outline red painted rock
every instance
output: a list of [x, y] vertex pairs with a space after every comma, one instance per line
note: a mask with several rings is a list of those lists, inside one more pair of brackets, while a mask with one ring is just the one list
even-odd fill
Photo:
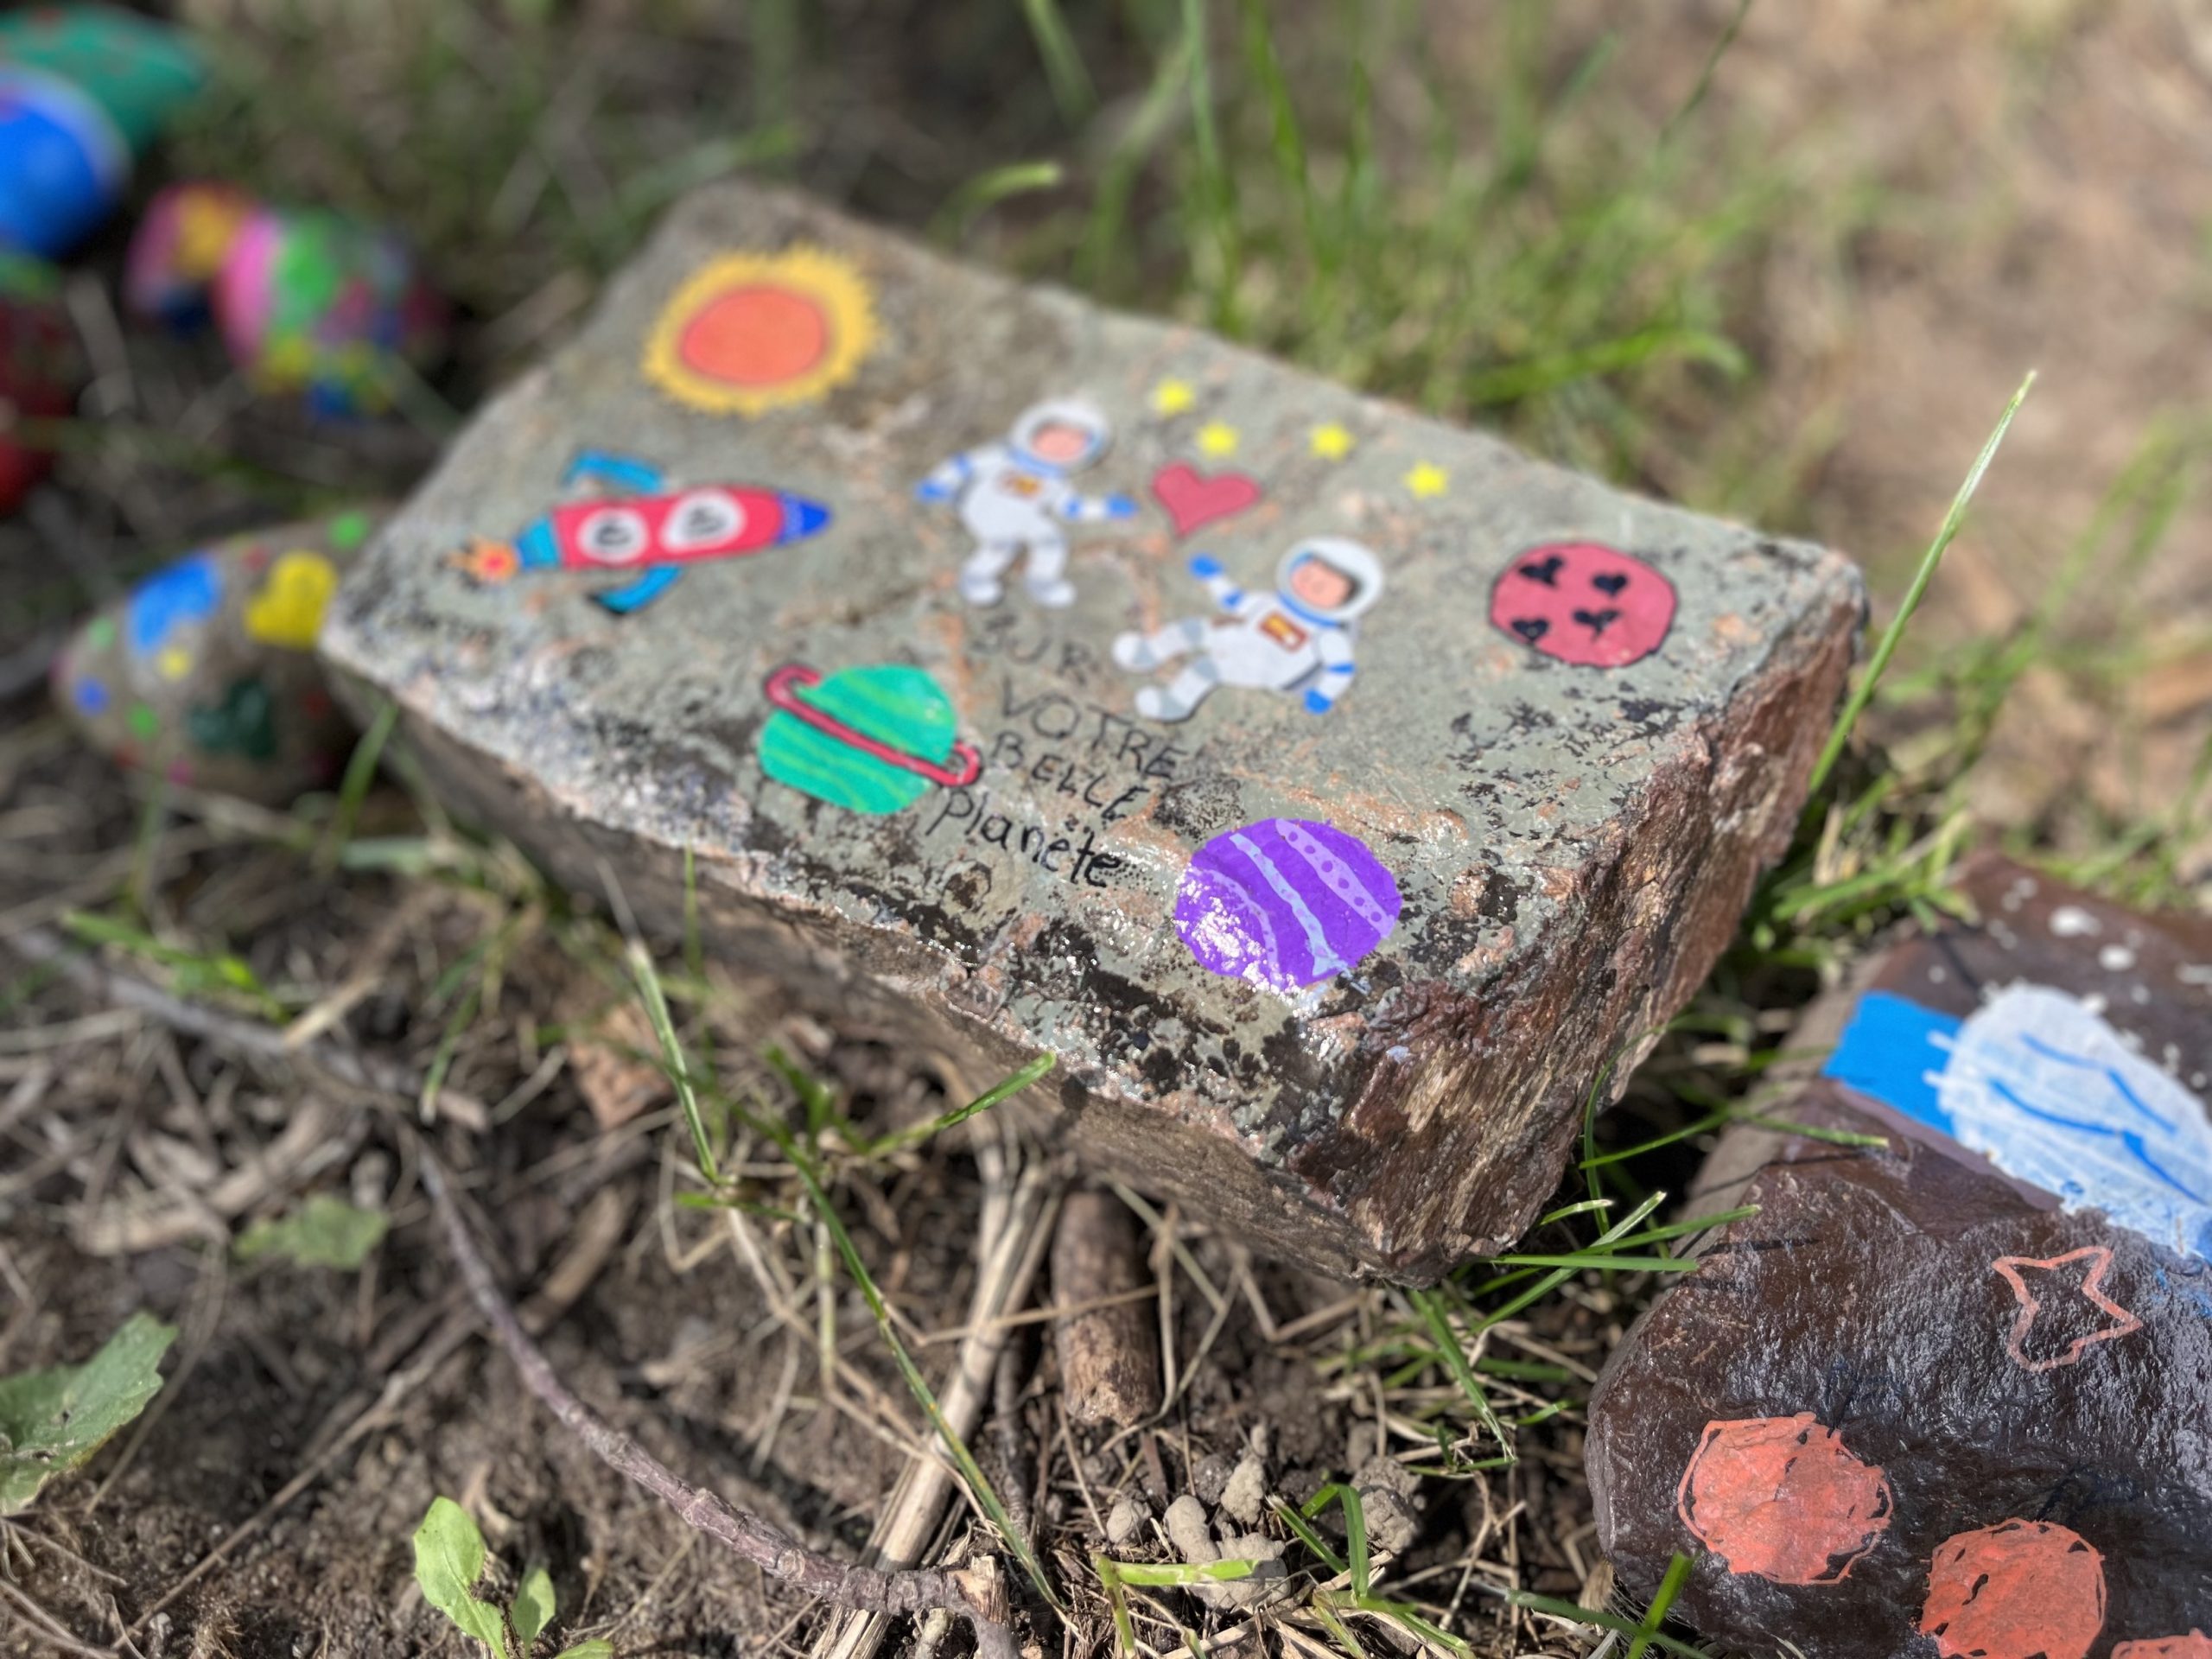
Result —
[[1769, 1650], [1786, 1641], [1810, 1659], [1936, 1653], [1944, 1659], [2212, 1659], [2200, 1631], [2212, 1625], [2212, 1446], [2205, 1420], [2212, 1360], [2212, 1271], [2201, 1213], [2212, 1128], [2202, 1096], [2212, 1071], [2212, 921], [2129, 912], [1998, 859], [1981, 859], [1960, 882], [1979, 919], [1904, 939], [1874, 957], [1852, 988], [1815, 1005], [1786, 1046], [1825, 1057], [1772, 1116], [1885, 1138], [1878, 1149], [1740, 1128], [1722, 1138], [1692, 1201], [1699, 1212], [1751, 1204], [1759, 1211], [1701, 1240], [1698, 1270], [1661, 1297], [1613, 1356], [1592, 1395], [1586, 1452], [1602, 1545], [1631, 1595], [1655, 1589], [1676, 1551], [1697, 1554], [1676, 1610], [1718, 1642]]
[[53, 465], [53, 453], [15, 430], [16, 418], [57, 418], [70, 412], [85, 370], [73, 326], [61, 302], [58, 278], [48, 268], [25, 257], [0, 256], [0, 515], [12, 512]]

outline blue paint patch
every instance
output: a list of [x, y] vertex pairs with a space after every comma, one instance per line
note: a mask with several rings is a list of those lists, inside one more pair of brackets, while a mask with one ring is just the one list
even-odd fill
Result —
[[1940, 1099], [1936, 1082], [1948, 1065], [1951, 1041], [1961, 1027], [1961, 1021], [1890, 992], [1866, 993], [1859, 1001], [1838, 1045], [1823, 1068], [1823, 1074], [1946, 1135], [1955, 1135], [1955, 1125]]
[[190, 555], [143, 581], [129, 597], [125, 635], [132, 652], [143, 657], [160, 648], [172, 630], [206, 620], [216, 612], [221, 599], [221, 575], [218, 561], [210, 553]]
[[97, 716], [105, 712], [111, 704], [111, 695], [103, 682], [87, 677], [76, 681], [73, 690], [75, 704], [80, 712], [89, 716]]

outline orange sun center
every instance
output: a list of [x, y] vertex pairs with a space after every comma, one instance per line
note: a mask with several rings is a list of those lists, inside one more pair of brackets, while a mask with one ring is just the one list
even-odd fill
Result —
[[786, 288], [757, 283], [728, 289], [708, 302], [683, 326], [678, 351], [684, 365], [702, 376], [738, 386], [772, 386], [796, 378], [815, 367], [825, 356], [830, 342], [830, 321], [813, 299]]

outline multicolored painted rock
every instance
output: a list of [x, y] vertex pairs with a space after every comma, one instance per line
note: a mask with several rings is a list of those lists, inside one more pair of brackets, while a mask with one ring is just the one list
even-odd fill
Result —
[[766, 774], [819, 800], [866, 813], [887, 814], [912, 804], [934, 785], [958, 788], [974, 781], [982, 763], [974, 747], [957, 740], [955, 712], [941, 690], [921, 669], [893, 664], [844, 670], [824, 677], [796, 663], [777, 670], [766, 683], [766, 696], [775, 710], [762, 729], [759, 758]]
[[184, 35], [137, 14], [99, 4], [30, 7], [0, 17], [0, 248], [49, 257], [65, 253], [107, 217], [128, 184], [134, 154], [143, 149], [174, 111], [199, 90], [205, 67]]
[[19, 430], [16, 420], [59, 417], [68, 414], [86, 371], [73, 324], [61, 302], [59, 280], [51, 269], [31, 258], [0, 255], [0, 401], [14, 416], [0, 427], [0, 515], [12, 512], [51, 467], [54, 455]]
[[339, 416], [378, 412], [388, 406], [404, 376], [433, 362], [444, 350], [448, 311], [406, 244], [394, 234], [326, 212], [259, 206], [234, 187], [200, 181], [172, 187], [155, 198], [134, 237], [127, 261], [125, 300], [137, 314], [175, 326], [191, 326], [212, 312], [232, 361], [261, 391], [274, 395], [304, 394], [315, 411]]
[[214, 287], [213, 310], [232, 359], [261, 391], [274, 394], [304, 393], [316, 411], [345, 416], [387, 408], [404, 374], [435, 359], [443, 351], [447, 310], [405, 243], [394, 234], [327, 213], [263, 208], [247, 217], [221, 264]]
[[1327, 981], [1351, 968], [1388, 938], [1401, 911], [1401, 895], [1389, 871], [1356, 838], [1325, 823], [1276, 817], [1226, 831], [1208, 841], [1195, 855], [1179, 887], [1174, 918], [1177, 930], [1198, 962], [1210, 970], [1284, 992]]
[[1727, 1649], [1802, 1652], [1808, 1659], [2212, 1659], [2212, 1461], [2204, 1419], [2212, 1361], [2212, 921], [2133, 912], [1993, 857], [1970, 863], [1958, 887], [1977, 919], [1906, 937], [1868, 963], [1858, 984], [1815, 1005], [1786, 1047], [1808, 1057], [1776, 1120], [1881, 1138], [1872, 1147], [1738, 1127], [1710, 1158], [1691, 1212], [1757, 1208], [1700, 1241], [1697, 1271], [1657, 1300], [1612, 1358], [1592, 1396], [1586, 1453], [1601, 1544], [1630, 1595], [1650, 1592], [1678, 1551], [1695, 1558], [1675, 1609]]
[[276, 802], [334, 779], [351, 748], [351, 727], [328, 694], [312, 651], [342, 565], [366, 540], [377, 520], [366, 511], [350, 511], [318, 522], [288, 525], [232, 538], [187, 556], [143, 579], [123, 601], [87, 621], [55, 662], [52, 677], [57, 702], [94, 745], [124, 765], [155, 772], [181, 785]]

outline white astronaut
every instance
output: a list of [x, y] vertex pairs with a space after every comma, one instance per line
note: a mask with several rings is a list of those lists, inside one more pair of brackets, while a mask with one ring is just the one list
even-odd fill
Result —
[[1071, 605], [1077, 594], [1065, 575], [1069, 544], [1062, 524], [1096, 523], [1133, 517], [1137, 505], [1126, 495], [1084, 496], [1073, 486], [1069, 476], [1096, 462], [1111, 442], [1111, 428], [1103, 411], [1080, 400], [1056, 400], [1038, 404], [1021, 414], [1004, 442], [988, 444], [944, 461], [916, 488], [918, 499], [933, 504], [957, 500], [963, 522], [977, 540], [976, 550], [962, 569], [960, 589], [969, 602], [987, 606], [1001, 600], [1004, 574], [1027, 552], [1026, 586], [1037, 603], [1056, 608]]
[[1371, 550], [1349, 539], [1316, 537], [1291, 547], [1278, 565], [1275, 592], [1247, 594], [1238, 588], [1216, 559], [1200, 554], [1189, 563], [1225, 616], [1181, 618], [1149, 634], [1125, 632], [1113, 643], [1114, 659], [1125, 669], [1145, 671], [1180, 658], [1191, 658], [1168, 685], [1142, 687], [1136, 694], [1137, 710], [1147, 718], [1173, 721], [1186, 719], [1217, 684], [1259, 688], [1284, 692], [1303, 690], [1304, 706], [1315, 715], [1329, 711], [1352, 682], [1357, 619], [1371, 608], [1384, 588], [1382, 567]]

